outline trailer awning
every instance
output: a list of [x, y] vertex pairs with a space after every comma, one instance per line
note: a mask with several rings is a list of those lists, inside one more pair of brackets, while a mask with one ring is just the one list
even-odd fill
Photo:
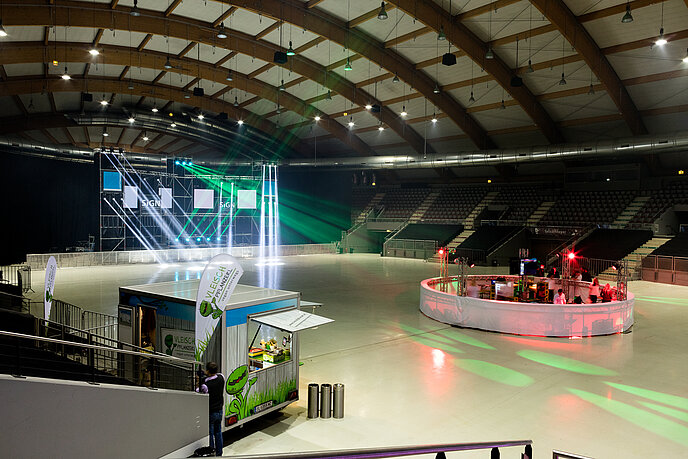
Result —
[[263, 315], [251, 319], [255, 321], [273, 327], [287, 331], [291, 333], [319, 326], [331, 322], [335, 320], [298, 310], [291, 309], [287, 311]]

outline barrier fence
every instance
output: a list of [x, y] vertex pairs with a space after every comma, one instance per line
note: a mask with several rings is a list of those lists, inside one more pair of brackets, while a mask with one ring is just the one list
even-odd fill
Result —
[[682, 285], [688, 285], [688, 258], [656, 255], [649, 255], [642, 259], [642, 280], [653, 282]]
[[385, 256], [394, 257], [425, 259], [431, 258], [435, 253], [437, 249], [437, 242], [433, 240], [420, 240], [398, 239], [390, 239], [384, 243], [383, 252]]
[[[220, 253], [228, 253], [237, 258], [254, 258], [260, 256], [260, 246], [237, 246], [239, 247], [225, 248], [216, 247], [210, 248], [199, 248], [177, 249], [98, 252], [61, 253], [49, 254], [27, 254], [27, 265], [33, 269], [44, 270], [50, 256], [54, 256], [57, 262], [58, 267], [77, 267], [111, 265], [143, 264], [156, 263], [173, 263], [197, 261], [205, 261]], [[336, 254], [336, 243], [332, 243], [319, 244], [282, 245], [276, 247], [276, 256], [282, 256], [309, 255], [314, 254]]]
[[19, 265], [14, 265], [0, 266], [0, 283], [2, 283], [16, 286], [20, 288], [22, 293], [32, 291], [31, 270], [31, 266], [24, 264]]

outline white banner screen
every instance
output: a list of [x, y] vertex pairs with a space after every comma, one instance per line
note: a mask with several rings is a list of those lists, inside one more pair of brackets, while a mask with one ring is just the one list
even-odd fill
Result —
[[172, 189], [170, 188], [159, 188], [159, 194], [161, 202], [161, 208], [165, 208], [166, 209], [172, 208]]
[[237, 205], [238, 209], [256, 209], [257, 207], [256, 200], [257, 202], [256, 194], [256, 190], [238, 190], [237, 197]]
[[214, 190], [210, 189], [194, 189], [194, 208], [199, 209], [211, 209], [215, 206], [213, 204], [214, 198]]
[[123, 208], [138, 208], [138, 191], [137, 187], [133, 186], [129, 186], [125, 185], [123, 195]]

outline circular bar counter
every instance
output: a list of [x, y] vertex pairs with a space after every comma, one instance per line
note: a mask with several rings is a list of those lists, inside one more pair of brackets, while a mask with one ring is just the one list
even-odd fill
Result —
[[[620, 333], [629, 329], [633, 324], [634, 295], [628, 291], [626, 300], [591, 304], [556, 304], [494, 300], [456, 295], [456, 277], [452, 277], [449, 282], [442, 282], [438, 277], [421, 281], [420, 309], [426, 316], [441, 322], [458, 326], [512, 334], [558, 337], [582, 337]], [[583, 293], [586, 301], [589, 283], [577, 281], [573, 288], [578, 289]], [[493, 279], [499, 276], [468, 276], [469, 280], [473, 278], [483, 281]]]

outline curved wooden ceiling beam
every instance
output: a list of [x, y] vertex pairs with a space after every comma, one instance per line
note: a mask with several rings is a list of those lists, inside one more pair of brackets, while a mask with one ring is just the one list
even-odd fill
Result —
[[[133, 17], [129, 14], [130, 8], [117, 7], [114, 11], [104, 5], [65, 1], [54, 7], [49, 7], [44, 4], [24, 4], [20, 6], [3, 7], [3, 24], [15, 26], [46, 26], [50, 25], [93, 28], [104, 28], [145, 33], [147, 40], [154, 35], [168, 36], [201, 43], [242, 53], [269, 62], [273, 61], [274, 52], [283, 49], [264, 40], [255, 40], [254, 36], [232, 30], [228, 39], [218, 40], [212, 24], [174, 15], [166, 17], [161, 13], [148, 10], [141, 10], [141, 16]], [[288, 66], [289, 70], [304, 76], [326, 87], [359, 105], [365, 105], [376, 100], [344, 78], [332, 72], [327, 72], [326, 68], [310, 60], [297, 55], [291, 57]], [[419, 153], [425, 152], [425, 141], [416, 131], [406, 125], [397, 114], [383, 106], [381, 113], [376, 115]], [[55, 52], [47, 47], [46, 54]], [[372, 152], [366, 155], [376, 154]]]
[[[122, 81], [115, 77], [89, 77], [85, 79], [80, 77], [69, 80], [53, 77], [46, 78], [42, 76], [35, 77], [23, 77], [13, 78], [0, 82], [0, 96], [10, 96], [40, 92], [44, 90], [48, 92], [83, 92], [88, 91], [108, 93], [126, 94], [138, 96], [144, 91], [147, 97], [165, 98], [181, 104], [202, 107], [218, 113], [225, 112], [236, 118], [241, 118], [250, 114], [224, 101], [212, 99], [207, 96], [193, 96], [189, 99], [184, 98], [185, 92], [179, 88], [169, 86], [155, 85], [147, 82], [134, 80], [134, 89], [129, 89], [128, 81]], [[253, 126], [261, 130], [283, 144], [303, 154], [309, 154], [310, 149], [297, 138], [283, 129], [278, 128], [271, 122], [255, 117]], [[275, 148], [279, 150], [278, 146], [265, 145], [267, 149]], [[155, 89], [159, 93], [154, 93]]]
[[511, 87], [511, 79], [515, 74], [497, 55], [492, 59], [486, 59], [485, 54], [488, 49], [487, 44], [482, 41], [464, 25], [457, 21], [445, 10], [439, 5], [434, 2], [425, 0], [391, 0], [397, 7], [419, 20], [426, 25], [436, 30], [443, 29], [449, 41], [464, 52], [475, 62], [482, 66], [519, 104], [541, 130], [550, 143], [562, 143], [564, 139], [554, 121], [526, 86]]
[[607, 92], [612, 99], [634, 135], [640, 135], [648, 133], [637, 108], [615, 71], [597, 44], [564, 2], [545, 0], [529, 0], [552, 23], [577, 51], [607, 89]]
[[[423, 72], [417, 71], [412, 63], [393, 50], [385, 48], [384, 44], [373, 37], [359, 30], [349, 28], [345, 22], [316, 8], [308, 9], [305, 4], [297, 0], [262, 0], [258, 3], [254, 0], [219, 0], [222, 2], [298, 26], [335, 42], [354, 52], [363, 56], [397, 75], [448, 115], [451, 120], [459, 126], [480, 149], [491, 148], [495, 146], [485, 131], [466, 111], [460, 104], [447, 94], [434, 94], [435, 82]], [[397, 119], [398, 115], [391, 112], [387, 114], [383, 113], [383, 119], [387, 124], [390, 119]], [[352, 91], [355, 85], [343, 79], [351, 89], [336, 92], [346, 95], [346, 91]]]
[[[335, 137], [348, 145], [362, 155], [369, 156], [375, 154], [372, 149], [359, 138], [335, 120], [330, 120], [328, 115], [285, 91], [280, 91], [275, 87], [256, 79], [252, 79], [241, 73], [232, 71], [234, 82], [226, 81], [227, 72], [225, 68], [183, 57], [171, 57], [171, 63], [182, 63], [181, 69], [176, 66], [163, 72], [190, 75], [207, 80], [238, 88], [275, 103], [304, 117], [321, 116], [321, 125]], [[168, 57], [166, 53], [149, 50], [137, 51], [133, 48], [111, 45], [100, 45], [99, 48], [104, 55], [103, 63], [126, 66], [135, 63], [138, 68], [162, 69]], [[11, 42], [0, 47], [0, 62], [7, 64], [42, 62], [45, 58], [45, 48], [39, 42]], [[95, 60], [88, 53], [89, 45], [82, 43], [66, 43], [62, 42], [52, 52], [55, 58], [61, 62], [91, 63]], [[244, 121], [250, 124], [258, 117], [247, 111], [241, 111]]]

